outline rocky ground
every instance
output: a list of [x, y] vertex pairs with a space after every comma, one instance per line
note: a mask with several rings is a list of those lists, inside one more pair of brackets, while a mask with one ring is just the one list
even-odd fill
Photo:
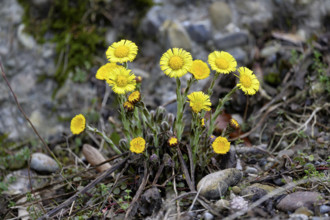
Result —
[[[175, 80], [166, 77], [160, 70], [158, 63], [162, 54], [170, 47], [180, 47], [190, 51], [194, 58], [206, 61], [208, 54], [216, 49], [230, 52], [237, 60], [240, 66], [247, 66], [252, 69], [262, 83], [259, 94], [248, 99], [241, 93], [235, 93], [224, 113], [218, 119], [218, 132], [226, 126], [230, 118], [234, 118], [241, 124], [241, 130], [231, 136], [231, 153], [219, 163], [219, 158], [215, 158], [204, 175], [198, 177], [197, 192], [190, 192], [182, 173], [171, 177], [171, 166], [165, 166], [164, 171], [169, 179], [160, 178], [164, 183], [153, 184], [151, 180], [157, 175], [152, 173], [131, 213], [139, 218], [164, 219], [223, 219], [248, 218], [275, 219], [328, 219], [330, 214], [329, 191], [329, 117], [330, 71], [329, 40], [330, 0], [271, 0], [217, 1], [155, 0], [155, 5], [150, 8], [135, 27], [127, 33], [124, 24], [133, 23], [131, 13], [124, 16], [112, 16], [112, 26], [108, 26], [104, 37], [108, 45], [126, 35], [133, 41], [138, 38], [139, 55], [131, 66], [135, 74], [143, 77], [142, 90], [145, 102], [151, 110], [162, 104], [169, 113], [176, 113]], [[16, 0], [0, 0], [0, 59], [13, 90], [26, 114], [61, 162], [62, 168], [49, 156], [20, 112], [3, 79], [0, 85], [0, 166], [1, 218], [10, 219], [17, 217], [35, 219], [57, 207], [80, 190], [84, 190], [94, 180], [100, 178], [99, 172], [109, 169], [110, 165], [100, 166], [97, 171], [89, 166], [96, 159], [86, 159], [92, 153], [100, 162], [106, 157], [113, 168], [120, 161], [97, 136], [91, 133], [78, 137], [69, 136], [69, 123], [72, 116], [82, 112], [88, 114], [95, 126], [108, 132], [113, 140], [119, 141], [121, 133], [116, 128], [117, 119], [114, 98], [105, 85], [94, 78], [98, 66], [94, 65], [87, 72], [87, 82], [77, 83], [69, 78], [53, 97], [57, 85], [53, 79], [47, 78], [40, 82], [40, 76], [54, 74], [57, 66], [55, 43], [51, 42], [40, 44], [30, 35], [24, 31], [23, 8]], [[110, 218], [123, 219], [145, 178], [143, 164], [134, 172], [126, 167], [113, 178], [105, 178], [65, 206], [60, 215], [64, 217], [99, 219], [103, 214]], [[236, 84], [235, 77], [221, 77], [217, 84], [212, 100], [213, 106]], [[204, 79], [192, 90], [205, 90], [211, 81]], [[105, 62], [104, 49], [94, 56], [99, 63]], [[37, 8], [46, 1], [30, 1]], [[86, 142], [98, 148], [83, 147]], [[104, 94], [108, 94], [109, 98], [104, 100]], [[109, 118], [115, 123], [106, 123]], [[188, 73], [182, 86], [188, 79]]]

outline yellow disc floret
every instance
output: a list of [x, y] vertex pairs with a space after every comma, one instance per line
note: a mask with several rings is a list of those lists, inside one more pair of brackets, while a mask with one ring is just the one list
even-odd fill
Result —
[[236, 70], [237, 64], [236, 60], [235, 59], [230, 53], [223, 51], [215, 51], [208, 55], [208, 62], [210, 65], [212, 70], [214, 70], [219, 73], [227, 74]]
[[142, 137], [136, 137], [138, 138], [134, 138], [130, 143], [130, 151], [138, 154], [143, 152], [145, 149], [146, 142], [145, 141]]
[[77, 115], [71, 120], [71, 122], [70, 127], [72, 134], [79, 134], [83, 132], [85, 128], [86, 122], [85, 117], [81, 114]]
[[114, 92], [118, 94], [124, 94], [131, 91], [135, 90], [136, 85], [135, 76], [136, 75], [132, 74], [130, 70], [125, 68], [121, 66], [117, 67], [119, 68], [114, 69], [112, 74], [106, 79], [107, 83], [111, 86]]
[[245, 67], [240, 67], [238, 70], [239, 74], [240, 72], [239, 78], [239, 82], [237, 85], [245, 94], [249, 95], [253, 95], [259, 90], [260, 84], [259, 86], [259, 81], [256, 76], [255, 76], [251, 70]]
[[194, 60], [192, 64], [192, 66], [189, 72], [193, 74], [195, 78], [195, 79], [199, 80], [207, 78], [210, 74], [210, 70], [207, 64], [201, 60]]
[[209, 107], [211, 106], [210, 97], [202, 92], [200, 91], [198, 92], [193, 92], [187, 96], [189, 100], [190, 106], [195, 113], [198, 113], [203, 110], [208, 111], [212, 108]]
[[112, 62], [117, 63], [115, 62], [124, 63], [129, 61], [131, 62], [134, 60], [137, 54], [138, 48], [135, 43], [132, 42], [128, 40], [121, 40], [121, 41], [113, 43], [107, 50], [106, 52], [106, 56], [110, 62]]
[[224, 137], [217, 137], [212, 144], [213, 149], [215, 153], [220, 154], [226, 154], [230, 149], [230, 142]]
[[180, 48], [174, 48], [169, 50], [163, 54], [160, 60], [160, 67], [163, 72], [167, 75], [172, 78], [176, 78], [181, 77], [186, 74], [191, 67], [192, 63], [192, 57], [189, 52], [186, 51]]

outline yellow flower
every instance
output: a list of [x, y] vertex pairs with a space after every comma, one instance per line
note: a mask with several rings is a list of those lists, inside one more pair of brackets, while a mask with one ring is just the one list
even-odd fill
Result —
[[75, 134], [79, 134], [83, 132], [85, 128], [86, 121], [84, 116], [81, 114], [77, 115], [71, 120], [70, 128], [72, 133]]
[[234, 129], [238, 129], [240, 126], [236, 120], [232, 118], [229, 123], [231, 127], [236, 128]]
[[189, 102], [192, 109], [195, 113], [199, 113], [202, 110], [208, 111], [212, 108], [209, 107], [211, 106], [210, 97], [202, 92], [200, 91], [198, 92], [193, 92], [187, 96], [190, 101]]
[[160, 67], [163, 72], [167, 75], [172, 78], [174, 77], [177, 78], [181, 77], [187, 73], [190, 69], [192, 65], [192, 57], [190, 53], [180, 48], [175, 48], [167, 50], [162, 56], [160, 60]]
[[259, 82], [258, 80], [251, 70], [245, 67], [240, 67], [238, 70], [239, 74], [240, 72], [239, 78], [239, 82], [237, 85], [245, 94], [250, 95], [254, 95], [259, 89]]
[[107, 50], [106, 52], [106, 56], [109, 61], [112, 62], [117, 63], [115, 62], [124, 63], [129, 61], [131, 62], [134, 60], [137, 54], [138, 48], [135, 43], [132, 42], [128, 40], [121, 40], [121, 41], [113, 43]]
[[205, 125], [205, 119], [203, 117], [201, 120], [201, 127], [203, 127], [204, 129]]
[[195, 79], [199, 80], [207, 78], [210, 74], [210, 70], [207, 64], [201, 60], [194, 60], [192, 64], [192, 66], [190, 70], [188, 71], [194, 75]]
[[118, 94], [124, 94], [131, 91], [135, 90], [136, 85], [135, 76], [134, 74], [131, 74], [131, 70], [125, 68], [121, 66], [117, 67], [119, 68], [114, 69], [112, 74], [106, 79], [107, 83], [111, 86], [114, 92]]
[[176, 137], [170, 137], [168, 141], [168, 145], [171, 147], [175, 147], [178, 143], [178, 141]]
[[139, 91], [135, 91], [129, 95], [128, 100], [130, 103], [134, 104], [140, 101], [141, 99], [141, 95]]
[[133, 104], [130, 102], [125, 102], [123, 105], [126, 110], [129, 111], [133, 111], [134, 109], [134, 104]]
[[236, 60], [235, 59], [232, 55], [227, 52], [223, 51], [215, 51], [208, 55], [208, 62], [210, 65], [212, 70], [214, 70], [219, 73], [227, 74], [236, 70], [237, 64]]
[[99, 68], [96, 74], [96, 78], [100, 80], [106, 80], [115, 68], [120, 67], [115, 63], [108, 63], [104, 65]]
[[134, 138], [130, 143], [130, 151], [138, 154], [143, 152], [145, 149], [146, 142], [145, 141], [142, 137], [136, 137], [138, 138]]
[[217, 137], [213, 143], [212, 144], [213, 149], [215, 153], [220, 154], [226, 154], [230, 149], [230, 142], [228, 142], [228, 140], [224, 137]]

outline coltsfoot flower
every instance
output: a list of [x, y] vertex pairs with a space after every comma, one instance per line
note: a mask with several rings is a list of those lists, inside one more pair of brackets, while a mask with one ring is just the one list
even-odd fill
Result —
[[135, 91], [129, 95], [128, 100], [130, 103], [134, 104], [140, 101], [141, 99], [141, 95], [139, 91]]
[[120, 63], [124, 63], [129, 61], [132, 62], [135, 58], [137, 54], [138, 48], [135, 43], [132, 42], [128, 40], [121, 40], [121, 41], [113, 43], [107, 50], [106, 52], [106, 56], [109, 61], [112, 62], [116, 63], [116, 62]]
[[239, 82], [237, 85], [245, 94], [250, 95], [254, 95], [259, 89], [259, 81], [252, 71], [246, 67], [240, 67], [238, 70], [239, 74], [240, 72], [239, 78]]
[[106, 80], [110, 75], [113, 71], [114, 69], [119, 67], [120, 66], [115, 63], [108, 63], [104, 65], [99, 68], [97, 72], [95, 77], [100, 80]]
[[133, 111], [134, 109], [134, 104], [132, 104], [132, 103], [128, 101], [123, 104], [124, 108], [128, 111]]
[[136, 137], [138, 138], [134, 138], [130, 143], [130, 151], [138, 154], [143, 152], [145, 149], [146, 142], [145, 141], [142, 137]]
[[178, 141], [176, 137], [170, 137], [168, 140], [168, 144], [170, 147], [174, 147], [177, 146], [178, 142]]
[[81, 114], [77, 115], [71, 120], [70, 128], [72, 133], [73, 134], [77, 134], [75, 135], [82, 133], [85, 129], [86, 124], [86, 120], [84, 116]]
[[236, 70], [237, 64], [236, 60], [235, 59], [230, 53], [223, 51], [215, 51], [208, 55], [208, 62], [210, 65], [212, 70], [214, 70], [219, 73], [227, 74]]
[[236, 120], [232, 118], [229, 123], [230, 126], [236, 129], [238, 129], [240, 126]]
[[112, 74], [106, 79], [107, 83], [111, 86], [114, 92], [118, 94], [124, 94], [131, 91], [134, 91], [136, 86], [135, 75], [130, 72], [132, 71], [121, 66], [117, 67], [119, 68], [114, 69]]
[[195, 113], [198, 113], [203, 110], [207, 111], [211, 110], [210, 105], [211, 107], [210, 97], [202, 92], [200, 91], [196, 92], [193, 92], [187, 96], [189, 100], [190, 106]]
[[181, 77], [187, 73], [190, 69], [192, 65], [192, 57], [190, 53], [180, 48], [174, 48], [166, 51], [162, 56], [160, 60], [160, 67], [163, 72], [167, 75], [172, 78], [177, 78]]
[[230, 149], [230, 142], [224, 137], [217, 137], [212, 144], [213, 149], [215, 153], [220, 154], [226, 154]]
[[192, 64], [192, 66], [189, 72], [192, 73], [195, 78], [195, 79], [199, 80], [207, 78], [210, 74], [210, 70], [207, 64], [201, 60], [194, 60]]

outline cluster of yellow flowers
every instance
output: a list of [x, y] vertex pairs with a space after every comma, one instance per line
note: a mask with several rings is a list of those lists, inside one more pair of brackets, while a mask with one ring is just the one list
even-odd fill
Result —
[[[235, 75], [240, 79], [237, 85], [245, 94], [254, 95], [259, 89], [259, 81], [250, 69], [246, 67], [241, 67], [237, 69], [237, 63], [234, 57], [226, 51], [215, 51], [209, 54], [208, 59], [208, 64], [201, 60], [193, 60], [191, 54], [183, 49], [179, 48], [173, 48], [166, 51], [162, 56], [160, 60], [160, 68], [166, 75], [172, 78], [179, 78], [190, 72], [195, 80], [200, 80], [205, 79], [210, 76], [210, 69], [208, 65], [218, 74], [227, 74], [238, 71], [239, 76]], [[119, 95], [124, 95], [132, 93], [126, 97], [126, 101], [122, 105], [128, 111], [132, 111], [135, 104], [141, 100], [141, 95], [137, 88], [137, 77], [127, 67], [127, 62], [132, 62], [135, 58], [137, 54], [138, 48], [135, 43], [128, 40], [123, 40], [113, 43], [106, 51], [106, 56], [109, 62], [99, 68], [96, 74], [96, 78], [100, 80], [105, 80], [115, 93]], [[189, 100], [190, 107], [195, 114], [199, 114], [203, 111], [211, 111], [210, 93], [206, 94], [201, 91], [193, 92], [186, 96]], [[212, 144], [214, 152], [220, 154], [224, 154], [228, 152], [230, 148], [230, 144], [225, 137], [217, 137]], [[71, 130], [73, 134], [78, 134], [84, 131], [86, 122], [84, 116], [80, 114], [74, 117], [71, 122]], [[130, 150], [135, 153], [141, 153], [145, 150], [146, 142], [142, 137], [138, 137], [131, 140], [130, 145]], [[168, 146], [176, 146], [180, 140], [175, 137], [171, 137], [168, 141]], [[206, 127], [203, 116], [200, 122], [200, 127]]]

